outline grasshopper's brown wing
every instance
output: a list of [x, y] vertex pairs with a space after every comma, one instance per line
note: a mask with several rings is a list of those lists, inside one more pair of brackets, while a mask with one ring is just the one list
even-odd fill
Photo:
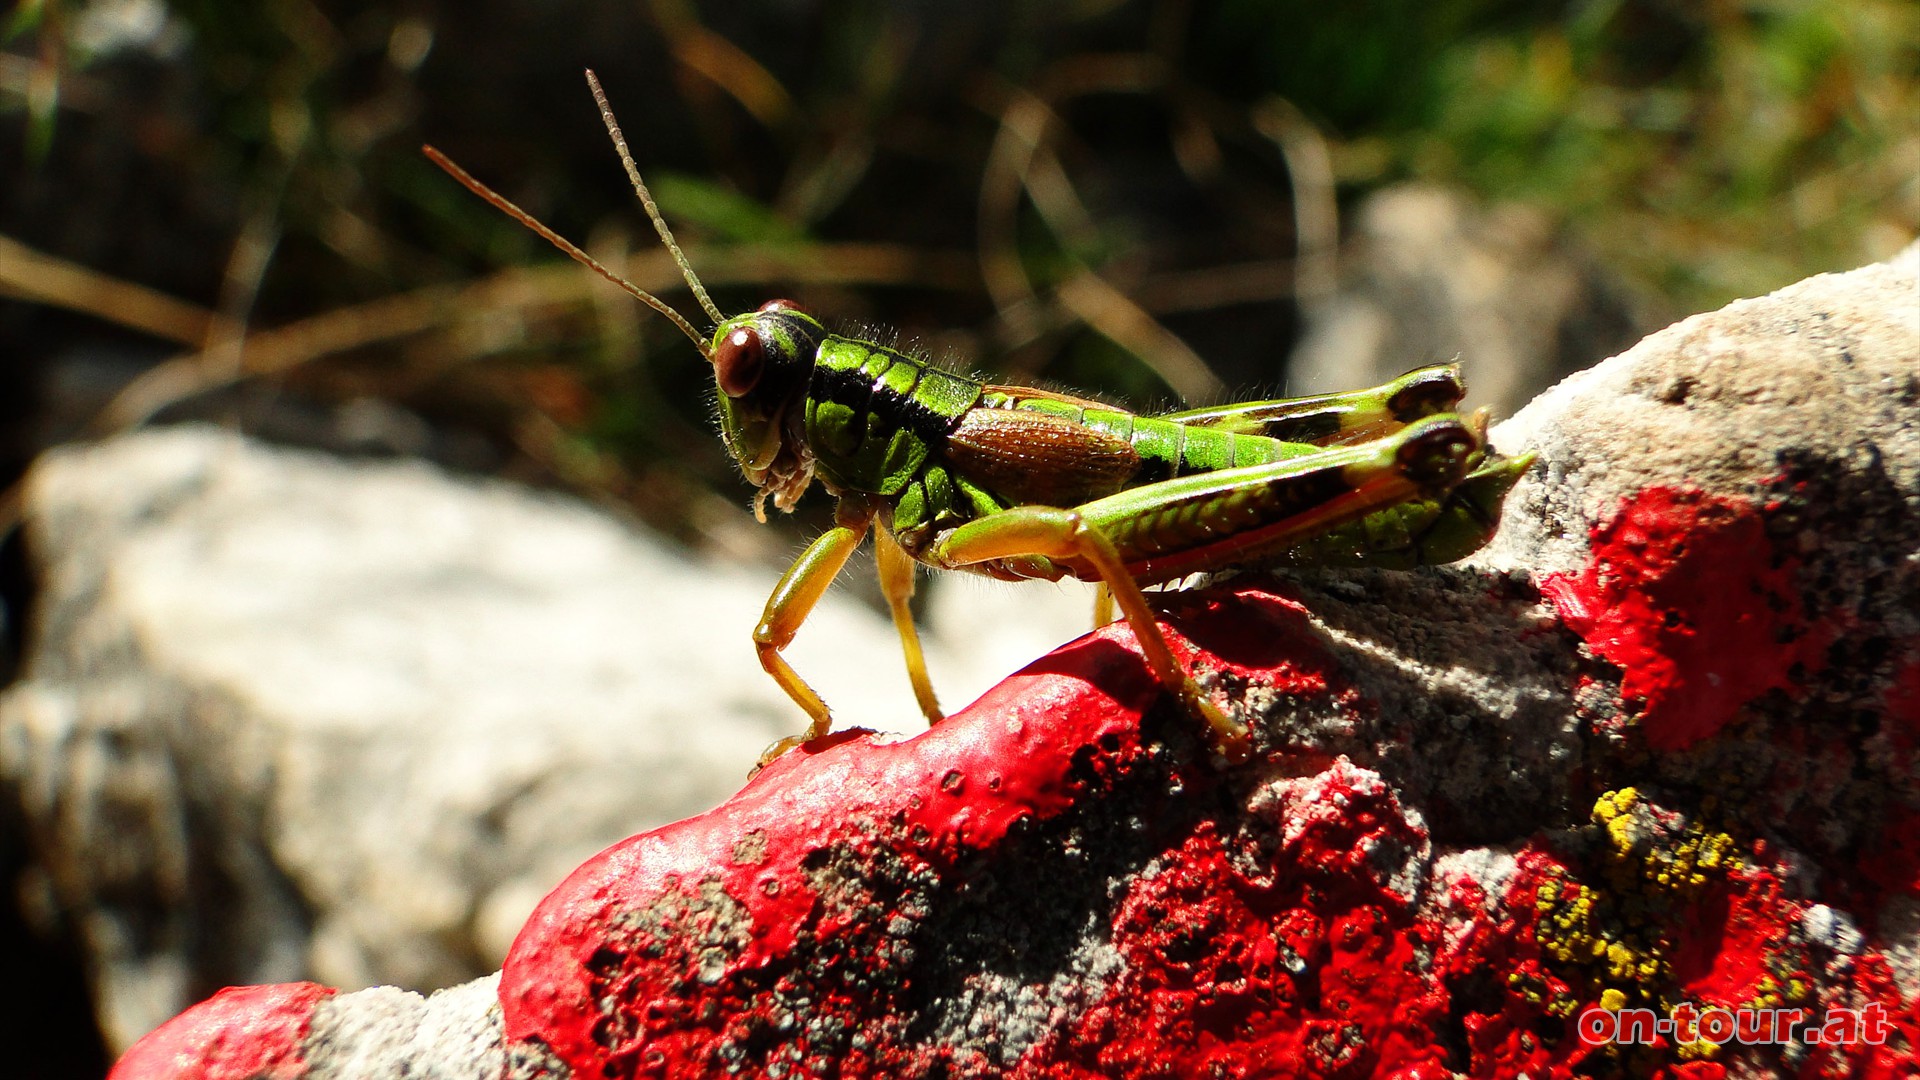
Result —
[[996, 394], [1027, 401], [1049, 402], [1084, 409], [1117, 411], [1125, 407], [1120, 405], [1057, 389], [1010, 385], [988, 384], [985, 389], [990, 394]]
[[1059, 415], [1012, 409], [976, 408], [969, 411], [946, 440], [946, 458], [960, 475], [1011, 504], [1070, 507], [1123, 490], [1139, 471], [1142, 458], [1126, 440]]

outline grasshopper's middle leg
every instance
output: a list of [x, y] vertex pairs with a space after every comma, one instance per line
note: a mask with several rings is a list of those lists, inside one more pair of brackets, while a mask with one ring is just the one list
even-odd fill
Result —
[[1105, 626], [1113, 621], [1113, 598], [1111, 592], [1103, 582], [1096, 586], [1093, 604], [1093, 628], [1098, 629]]
[[926, 556], [935, 563], [952, 568], [1004, 558], [1039, 555], [1051, 559], [1077, 561], [1092, 566], [1134, 630], [1144, 656], [1162, 685], [1175, 694], [1190, 713], [1203, 719], [1212, 729], [1218, 749], [1234, 761], [1244, 760], [1252, 752], [1248, 730], [1207, 699], [1195, 681], [1178, 665], [1137, 582], [1125, 567], [1112, 541], [1077, 511], [1041, 506], [1016, 506], [960, 526], [934, 546]]
[[837, 525], [816, 539], [788, 569], [771, 595], [753, 635], [762, 666], [811, 719], [806, 733], [781, 739], [765, 750], [759, 763], [763, 766], [793, 747], [825, 735], [831, 727], [831, 714], [823, 700], [793, 669], [780, 653], [791, 643], [798, 630], [870, 529], [875, 511], [868, 505], [843, 500], [837, 509]]
[[915, 563], [887, 528], [878, 526], [875, 530], [875, 550], [879, 581], [904, 652], [907, 669], [917, 702], [930, 725], [938, 723], [943, 717], [926, 668], [924, 657], [909, 605], [914, 589]]

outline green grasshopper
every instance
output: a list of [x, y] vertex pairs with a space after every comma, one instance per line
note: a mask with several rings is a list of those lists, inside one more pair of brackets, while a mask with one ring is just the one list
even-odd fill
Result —
[[837, 335], [790, 301], [778, 300], [729, 319], [709, 299], [645, 186], [596, 77], [588, 81], [637, 196], [703, 309], [718, 326], [708, 339], [668, 304], [628, 283], [428, 146], [423, 152], [462, 184], [672, 321], [714, 367], [722, 439], [756, 493], [753, 510], [764, 523], [766, 501], [788, 512], [816, 479], [836, 500], [835, 525], [810, 545], [780, 579], [753, 634], [761, 665], [811, 720], [806, 733], [774, 743], [762, 762], [829, 732], [829, 707], [781, 656], [819, 599], [869, 532], [875, 537], [879, 581], [901, 641], [916, 699], [930, 724], [942, 720], [909, 609], [916, 563], [1007, 578], [1097, 582], [1130, 624], [1153, 675], [1210, 731], [1218, 751], [1236, 761], [1252, 752], [1248, 729], [1213, 702], [1175, 659], [1141, 587], [1254, 560], [1406, 566], [1449, 562], [1473, 552], [1492, 534], [1504, 497], [1533, 457], [1503, 457], [1487, 446], [1485, 413], [1463, 418], [1454, 412], [1465, 391], [1456, 365], [1426, 366], [1380, 387], [1350, 393], [1245, 403], [1146, 416], [1073, 395], [965, 378], [880, 344]]

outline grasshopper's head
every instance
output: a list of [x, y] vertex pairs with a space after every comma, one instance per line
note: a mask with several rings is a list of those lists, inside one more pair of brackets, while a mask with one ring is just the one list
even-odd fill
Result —
[[805, 399], [817, 352], [826, 335], [823, 325], [788, 301], [773, 300], [753, 312], [722, 321], [711, 340], [710, 353], [718, 390], [719, 419], [723, 440], [748, 481], [760, 490], [755, 503], [755, 514], [764, 521], [764, 503], [769, 496], [780, 510], [790, 511], [812, 480], [815, 462], [804, 435]]

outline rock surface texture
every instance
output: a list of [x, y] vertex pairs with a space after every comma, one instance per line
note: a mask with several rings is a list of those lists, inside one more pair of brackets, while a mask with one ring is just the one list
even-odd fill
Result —
[[[347, 1044], [367, 1077], [472, 1061], [471, 1076], [552, 1077], [1236, 1077], [1897, 1076], [1920, 1066], [1920, 289], [1912, 253], [1902, 261], [1802, 283], [1677, 325], [1552, 391], [1494, 433], [1504, 451], [1539, 450], [1496, 542], [1470, 565], [1412, 573], [1248, 575], [1167, 600], [1176, 649], [1255, 725], [1260, 752], [1248, 765], [1226, 766], [1147, 676], [1124, 628], [1110, 627], [1050, 654], [935, 730], [909, 741], [843, 733], [780, 760], [719, 809], [627, 839], [589, 860], [542, 902], [513, 945], [492, 1001], [466, 987], [465, 1059], [400, 1033], [363, 1036], [318, 988], [266, 988], [256, 1014], [218, 997], [157, 1032], [122, 1061], [116, 1080], [225, 1075], [194, 1064], [256, 1044], [257, 1076], [336, 1076]], [[1697, 1008], [1700, 1030], [1632, 1046], [1603, 1039], [1610, 1018]], [[1762, 1009], [1801, 1009], [1812, 1025], [1793, 1025]]]

